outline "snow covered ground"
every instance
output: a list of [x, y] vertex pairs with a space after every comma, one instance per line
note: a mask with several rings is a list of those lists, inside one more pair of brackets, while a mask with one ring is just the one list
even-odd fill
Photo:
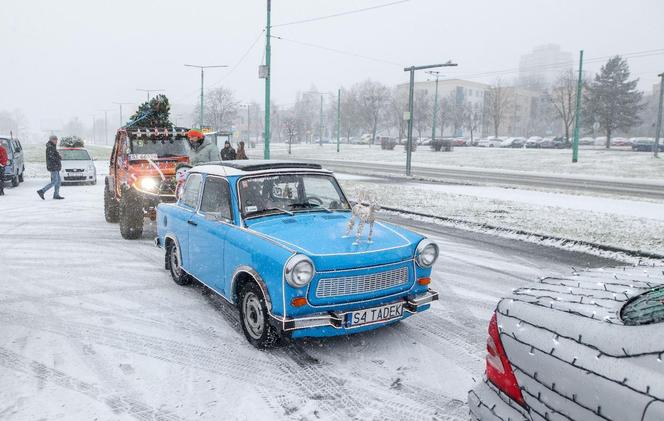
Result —
[[352, 181], [341, 178], [343, 186], [353, 197], [363, 190], [374, 192], [383, 206], [391, 207], [463, 220], [478, 224], [487, 224], [511, 230], [520, 230], [538, 234], [596, 243], [623, 248], [630, 250], [664, 254], [664, 202], [651, 200], [643, 201], [516, 189], [492, 187], [449, 185], [438, 183], [396, 183], [392, 181], [373, 177], [353, 177]]
[[[578, 163], [571, 164], [571, 149], [527, 149], [456, 147], [451, 153], [433, 152], [428, 146], [420, 146], [412, 155], [412, 164], [438, 168], [497, 169], [520, 172], [524, 171], [547, 175], [576, 175], [627, 178], [641, 178], [647, 181], [662, 181], [664, 176], [664, 160], [653, 158], [649, 153], [634, 152], [625, 148], [613, 148], [608, 150], [598, 147], [581, 147]], [[313, 145], [309, 144], [292, 144], [292, 154], [288, 154], [288, 144], [271, 143], [272, 158], [289, 159], [314, 159], [360, 161], [405, 165], [406, 156], [404, 147], [399, 145], [393, 150], [381, 150], [380, 145], [350, 145], [342, 144], [340, 153], [336, 153], [336, 144]], [[248, 150], [250, 157], [262, 157], [262, 145], [257, 145], [257, 148]]]
[[443, 253], [435, 268], [432, 285], [442, 296], [430, 311], [389, 328], [349, 337], [302, 341], [264, 353], [251, 347], [242, 336], [235, 310], [219, 298], [202, 295], [199, 287], [178, 287], [163, 268], [163, 252], [152, 245], [155, 227], [148, 227], [142, 240], [122, 241], [117, 225], [103, 221], [102, 185], [63, 187], [64, 201], [40, 200], [35, 192], [46, 180], [28, 178], [19, 188], [9, 188], [0, 201], [0, 345], [0, 420], [62, 419], [71, 420], [174, 420], [267, 419], [309, 420], [318, 419], [420, 419], [467, 420], [466, 393], [482, 375], [487, 325], [498, 298], [544, 274], [570, 273], [574, 267], [615, 265], [610, 260], [400, 219], [436, 239]]

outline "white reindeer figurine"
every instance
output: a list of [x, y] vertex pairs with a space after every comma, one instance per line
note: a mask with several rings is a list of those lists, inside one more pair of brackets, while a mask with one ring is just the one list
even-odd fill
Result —
[[373, 228], [375, 221], [375, 212], [380, 209], [375, 196], [371, 196], [365, 192], [360, 192], [358, 196], [358, 201], [352, 208], [352, 215], [347, 227], [347, 230], [344, 237], [348, 237], [352, 231], [355, 225], [356, 216], [359, 220], [359, 223], [353, 244], [358, 246], [365, 224], [369, 223], [369, 231], [367, 239], [367, 243], [372, 243]]

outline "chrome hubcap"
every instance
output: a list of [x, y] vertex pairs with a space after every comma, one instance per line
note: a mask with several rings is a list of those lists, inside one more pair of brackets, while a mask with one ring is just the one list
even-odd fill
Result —
[[259, 298], [253, 292], [249, 292], [244, 297], [243, 304], [244, 324], [251, 337], [255, 339], [260, 339], [264, 330], [264, 317], [263, 312]]

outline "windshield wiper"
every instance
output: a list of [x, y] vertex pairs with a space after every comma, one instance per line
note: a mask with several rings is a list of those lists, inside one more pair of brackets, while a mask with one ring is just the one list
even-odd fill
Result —
[[273, 208], [267, 208], [251, 212], [246, 215], [246, 217], [253, 217], [258, 216], [264, 213], [269, 212], [277, 211], [286, 214], [293, 217], [294, 213], [292, 212], [281, 208], [275, 207], [271, 207]]
[[288, 206], [292, 209], [300, 208], [314, 211], [317, 210], [321, 210], [330, 213], [334, 212], [333, 211], [329, 209], [319, 205], [308, 202], [304, 202], [306, 203], [293, 203]]

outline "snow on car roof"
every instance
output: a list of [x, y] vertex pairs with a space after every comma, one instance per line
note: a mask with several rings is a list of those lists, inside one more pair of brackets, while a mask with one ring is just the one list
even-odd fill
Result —
[[192, 171], [222, 176], [230, 176], [245, 175], [255, 173], [295, 171], [313, 171], [332, 172], [323, 168], [320, 164], [304, 162], [298, 162], [278, 160], [236, 160], [234, 161], [221, 161], [208, 163], [194, 167]]

